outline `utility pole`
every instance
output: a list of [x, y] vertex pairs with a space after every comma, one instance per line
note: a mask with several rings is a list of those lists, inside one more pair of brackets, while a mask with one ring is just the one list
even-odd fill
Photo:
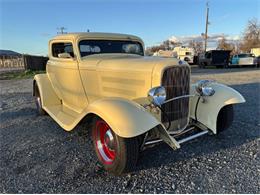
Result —
[[207, 45], [208, 32], [208, 28], [209, 22], [208, 22], [209, 8], [209, 2], [207, 2], [206, 5], [206, 23], [205, 36], [204, 34], [205, 38], [205, 43], [204, 48], [206, 53]]
[[[65, 34], [67, 32], [63, 31], [67, 29], [64, 27], [58, 27], [57, 30], [58, 30], [57, 34]], [[60, 31], [60, 32], [59, 33], [59, 31]]]

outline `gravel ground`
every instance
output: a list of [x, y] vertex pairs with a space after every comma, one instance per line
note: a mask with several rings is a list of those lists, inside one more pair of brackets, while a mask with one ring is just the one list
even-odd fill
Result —
[[148, 149], [142, 153], [136, 171], [119, 177], [110, 175], [101, 169], [96, 162], [96, 158], [92, 151], [92, 146], [88, 132], [89, 126], [83, 123], [71, 132], [65, 132], [48, 116], [37, 116], [32, 95], [32, 80], [0, 80], [0, 111], [1, 115], [0, 138], [0, 156], [1, 170], [0, 193], [260, 193], [259, 186], [259, 175], [260, 171], [258, 149], [260, 123], [259, 118], [259, 112], [260, 70], [253, 68], [234, 68], [226, 70], [218, 69], [202, 69], [192, 68], [192, 81], [204, 78], [214, 79], [231, 86], [243, 94], [248, 103], [235, 106], [235, 117], [233, 125], [220, 135], [214, 136], [208, 135], [186, 144], [179, 150], [173, 151], [167, 145], [163, 143], [153, 148]]

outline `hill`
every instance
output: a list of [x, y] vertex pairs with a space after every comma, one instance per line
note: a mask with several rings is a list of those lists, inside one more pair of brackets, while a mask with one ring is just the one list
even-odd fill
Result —
[[11, 50], [1, 50], [0, 48], [0, 56], [20, 56], [23, 55], [19, 53]]

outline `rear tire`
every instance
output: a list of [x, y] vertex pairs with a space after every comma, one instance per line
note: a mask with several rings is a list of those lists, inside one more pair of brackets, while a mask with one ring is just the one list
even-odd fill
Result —
[[229, 64], [225, 64], [224, 67], [226, 69], [230, 68], [229, 67]]
[[116, 175], [119, 175], [123, 173], [130, 172], [134, 170], [138, 159], [140, 146], [138, 137], [130, 138], [123, 138], [115, 134], [114, 132], [103, 119], [99, 118], [94, 118], [92, 126], [92, 138], [95, 151], [99, 161], [101, 163], [105, 170]]
[[205, 64], [204, 63], [200, 63], [199, 66], [199, 68], [204, 69], [205, 68]]
[[35, 99], [36, 107], [38, 115], [46, 115], [46, 113], [42, 106], [42, 102], [38, 87], [36, 84], [35, 89]]
[[229, 128], [231, 125], [233, 121], [234, 116], [233, 105], [226, 105], [228, 106], [224, 106], [220, 111], [217, 118], [217, 132], [220, 133]]

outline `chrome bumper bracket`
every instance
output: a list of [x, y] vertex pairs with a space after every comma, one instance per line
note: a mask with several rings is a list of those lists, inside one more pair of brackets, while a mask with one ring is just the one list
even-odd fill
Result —
[[[186, 129], [182, 132], [178, 134], [177, 134], [174, 132], [169, 132], [162, 128], [163, 127], [158, 127], [157, 130], [158, 130], [160, 135], [160, 139], [156, 139], [147, 141], [144, 143], [144, 147], [151, 145], [153, 145], [163, 141], [167, 143], [171, 148], [176, 149], [180, 148], [180, 144], [187, 142], [202, 136], [207, 134], [210, 132], [207, 130], [203, 130], [195, 133], [191, 135], [185, 136], [186, 133], [190, 132], [196, 128], [194, 127], [190, 127]], [[179, 136], [183, 137], [184, 135], [184, 138], [178, 139]]]
[[188, 137], [186, 137], [182, 139], [177, 141], [179, 144], [183, 144], [184, 143], [192, 140], [199, 137], [204, 135], [209, 133], [207, 132], [209, 131], [202, 131], [200, 132], [195, 134]]

